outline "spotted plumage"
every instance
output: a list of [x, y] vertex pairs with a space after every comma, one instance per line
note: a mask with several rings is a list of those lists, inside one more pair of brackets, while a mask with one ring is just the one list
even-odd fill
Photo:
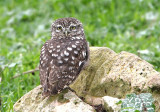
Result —
[[40, 81], [43, 88], [43, 95], [47, 96], [52, 95], [54, 95], [60, 92], [64, 89], [69, 85], [74, 82], [74, 81], [77, 77], [88, 61], [89, 55], [89, 49], [87, 41], [86, 41], [82, 25], [82, 23], [78, 20], [74, 18], [61, 18], [63, 19], [58, 19], [52, 24], [51, 29], [51, 39], [49, 40], [42, 46], [40, 58], [40, 64], [39, 68], [40, 72]]

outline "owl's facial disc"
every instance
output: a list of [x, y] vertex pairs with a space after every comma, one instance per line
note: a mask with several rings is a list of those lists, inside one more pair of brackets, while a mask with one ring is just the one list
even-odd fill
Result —
[[76, 19], [74, 18], [60, 18], [62, 19], [57, 19], [52, 25], [52, 33], [51, 31], [52, 38], [60, 38], [58, 39], [67, 38], [73, 37], [80, 36], [84, 35], [82, 23]]

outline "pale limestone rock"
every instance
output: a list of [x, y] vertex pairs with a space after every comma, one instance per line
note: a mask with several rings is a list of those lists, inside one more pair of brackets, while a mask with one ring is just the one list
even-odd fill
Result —
[[64, 96], [64, 98], [69, 99], [70, 102], [68, 103], [64, 103], [66, 104], [60, 105], [55, 107], [54, 112], [94, 112], [94, 109], [89, 105], [85, 103], [77, 97], [74, 93], [70, 92], [66, 93]]
[[116, 98], [108, 96], [106, 96], [102, 97], [102, 98], [104, 102], [104, 109], [105, 107], [106, 111], [111, 112], [119, 112], [121, 108], [121, 105], [119, 104], [115, 104], [118, 103], [121, 99]]
[[86, 95], [85, 98], [85, 102], [89, 103], [88, 104], [97, 106], [98, 105], [102, 105], [100, 104], [104, 105], [104, 103], [102, 97], [96, 97], [88, 95]]
[[[14, 105], [14, 107], [13, 107], [15, 112], [95, 112], [95, 111], [92, 106], [89, 105], [84, 102], [75, 95], [75, 93], [69, 91], [69, 92], [56, 95], [52, 97], [49, 97], [43, 98], [41, 92], [42, 94], [42, 88], [43, 87], [39, 86], [37, 87], [26, 94], [17, 101]], [[65, 98], [60, 98], [63, 96]]]
[[[160, 111], [160, 73], [154, 70], [152, 65], [133, 54], [124, 51], [118, 54], [111, 50], [111, 49], [104, 47], [90, 47], [90, 60], [88, 66], [84, 69], [76, 80], [70, 87], [75, 90], [77, 95], [79, 96], [83, 96], [84, 97], [86, 102], [97, 105], [101, 103], [101, 101], [103, 105], [102, 97], [105, 96], [110, 96], [120, 98], [125, 98], [126, 94], [133, 93], [138, 93], [147, 92], [151, 93], [156, 101], [155, 100], [156, 108], [156, 112]], [[16, 112], [21, 112], [21, 111], [25, 112], [25, 110], [30, 111], [38, 111], [36, 112], [45, 111], [59, 111], [60, 107], [67, 111], [70, 109], [77, 108], [76, 105], [71, 105], [75, 103], [70, 99], [72, 99], [72, 95], [73, 93], [69, 95], [71, 98], [68, 99], [68, 104], [67, 102], [63, 103], [59, 102], [60, 95], [48, 98], [48, 97], [43, 99], [41, 95], [41, 88], [39, 85], [38, 87], [31, 91], [25, 95], [19, 100], [18, 100], [14, 106], [14, 110], [18, 111]], [[93, 108], [87, 104], [83, 102], [79, 102], [78, 107], [84, 108], [83, 106], [87, 107], [90, 111], [93, 111]], [[83, 112], [85, 111], [84, 109]]]
[[88, 67], [83, 71], [81, 73], [77, 80], [73, 83], [70, 87], [76, 91], [79, 96], [81, 96], [85, 97], [86, 95], [100, 97], [106, 96], [110, 96], [120, 98], [125, 98], [126, 94], [133, 93], [138, 93], [147, 92], [152, 93], [153, 96], [156, 101], [156, 108], [159, 108], [160, 102], [160, 73], [155, 70], [154, 70], [152, 65], [133, 54], [126, 52], [122, 51], [122, 52], [118, 54], [113, 51], [110, 49], [103, 47], [93, 47], [91, 48], [90, 49], [90, 62]]

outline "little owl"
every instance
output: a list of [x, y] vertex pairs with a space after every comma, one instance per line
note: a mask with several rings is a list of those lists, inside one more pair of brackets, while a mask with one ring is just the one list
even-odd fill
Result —
[[60, 93], [63, 89], [68, 88], [68, 87], [78, 76], [87, 63], [89, 58], [89, 49], [87, 41], [86, 41], [84, 32], [82, 24], [80, 21], [74, 18], [60, 18], [62, 19], [57, 19], [51, 26], [51, 39], [47, 41], [46, 41], [41, 50], [40, 59], [40, 64], [39, 68], [40, 72], [40, 81], [43, 88], [43, 92], [42, 94], [46, 96], [54, 95]]

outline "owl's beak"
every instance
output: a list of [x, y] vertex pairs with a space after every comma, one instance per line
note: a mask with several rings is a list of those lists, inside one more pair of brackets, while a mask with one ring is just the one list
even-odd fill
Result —
[[66, 31], [64, 32], [66, 37], [68, 36], [68, 31]]
[[66, 37], [68, 37], [69, 32], [70, 33], [69, 29], [65, 29], [63, 32]]

